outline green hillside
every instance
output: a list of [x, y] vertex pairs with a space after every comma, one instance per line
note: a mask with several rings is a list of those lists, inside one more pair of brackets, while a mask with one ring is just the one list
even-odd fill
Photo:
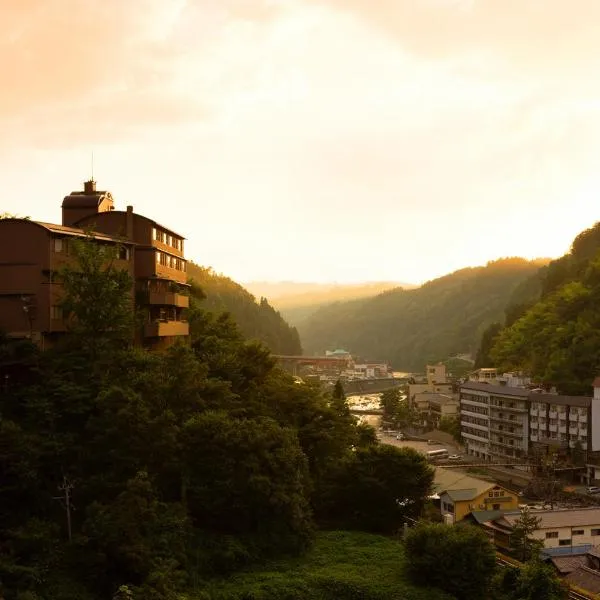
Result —
[[583, 232], [575, 238], [569, 253], [540, 270], [539, 275], [530, 282], [530, 295], [521, 302], [514, 302], [507, 308], [504, 323], [488, 333], [480, 351], [481, 355], [487, 355], [500, 369], [517, 369], [526, 371], [541, 382], [555, 385], [564, 393], [590, 393], [592, 380], [600, 373], [600, 273], [600, 222]]
[[415, 288], [414, 284], [408, 284], [396, 282], [385, 282], [369, 282], [353, 284], [327, 284], [292, 282], [250, 282], [245, 285], [251, 293], [266, 297], [290, 324], [299, 327], [319, 309], [335, 302], [345, 302], [374, 296], [388, 290], [401, 287], [405, 289]]
[[193, 263], [188, 263], [188, 276], [194, 285], [192, 289], [192, 296], [197, 305], [217, 314], [226, 312], [230, 313], [241, 331], [246, 338], [262, 341], [274, 354], [289, 354], [294, 355], [301, 354], [302, 350], [298, 333], [296, 328], [290, 326], [276, 310], [263, 297], [258, 303], [254, 296], [233, 280], [225, 276], [216, 274], [212, 269], [202, 267]]
[[359, 356], [372, 360], [387, 360], [396, 368], [404, 370], [420, 370], [427, 362], [441, 360], [457, 354], [475, 352], [479, 345], [481, 335], [490, 324], [501, 319], [505, 308], [516, 289], [537, 272], [543, 262], [526, 260], [519, 258], [508, 258], [488, 263], [485, 267], [466, 268], [427, 283], [419, 288], [410, 290], [394, 289], [370, 298], [331, 305], [320, 309], [299, 328], [303, 345], [307, 353], [322, 352], [327, 348], [342, 347]]

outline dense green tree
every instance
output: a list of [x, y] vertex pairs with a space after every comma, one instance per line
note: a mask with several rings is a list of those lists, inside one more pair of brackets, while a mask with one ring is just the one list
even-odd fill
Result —
[[582, 444], [578, 439], [571, 451], [571, 458], [573, 465], [580, 467], [584, 467], [586, 460], [586, 454]]
[[327, 491], [318, 512], [323, 523], [330, 527], [354, 529], [372, 532], [393, 534], [397, 532], [408, 519], [418, 518], [422, 511], [431, 487], [433, 476], [433, 470], [422, 455], [409, 448], [398, 448], [388, 445], [371, 445], [356, 450], [344, 461], [332, 475]]
[[103, 352], [116, 346], [131, 344], [133, 337], [133, 312], [132, 279], [128, 271], [116, 263], [118, 256], [118, 247], [98, 243], [91, 238], [82, 240], [72, 239], [70, 245], [70, 251], [74, 256], [74, 263], [68, 263], [59, 271], [59, 276], [64, 292], [61, 306], [73, 338], [83, 351], [89, 353], [93, 359]]
[[508, 598], [516, 600], [567, 600], [569, 597], [569, 589], [568, 585], [561, 581], [554, 571], [552, 567], [538, 560], [530, 561], [521, 568], [512, 587], [506, 589]]
[[495, 549], [487, 536], [481, 529], [471, 525], [459, 526], [451, 526], [433, 523], [422, 523], [407, 532], [404, 539], [406, 551], [406, 567], [408, 576], [417, 584], [434, 586], [451, 594], [459, 600], [475, 600], [486, 596], [494, 574], [496, 563]]
[[207, 413], [194, 417], [184, 425], [184, 457], [189, 478], [189, 485], [187, 499], [190, 516], [195, 526], [225, 536], [236, 536], [267, 554], [284, 550], [297, 552], [307, 547], [312, 534], [312, 523], [307, 491], [309, 484], [306, 458], [301, 449], [295, 431], [280, 427], [275, 421], [264, 418], [233, 421], [224, 413]]
[[448, 433], [453, 436], [454, 440], [460, 443], [461, 439], [461, 429], [460, 422], [457, 418], [453, 417], [441, 417], [438, 427], [439, 430]]
[[523, 562], [527, 561], [538, 556], [543, 546], [543, 541], [537, 539], [533, 537], [534, 532], [540, 528], [541, 518], [537, 517], [529, 512], [528, 508], [523, 508], [519, 518], [515, 523], [511, 535], [511, 545], [518, 559]]
[[385, 421], [389, 421], [393, 420], [400, 406], [402, 399], [402, 394], [399, 388], [393, 388], [380, 394], [380, 406], [383, 411], [383, 418]]
[[537, 296], [534, 284], [527, 294], [506, 311], [505, 327], [495, 339], [490, 355], [497, 367], [506, 370], [520, 370], [529, 373], [534, 379], [557, 386], [560, 392], [568, 394], [589, 394], [591, 383], [600, 369], [600, 313], [597, 308], [600, 297], [600, 223], [584, 232], [574, 240], [570, 252], [541, 269], [537, 279]]
[[498, 321], [488, 326], [483, 333], [480, 344], [473, 367], [474, 369], [489, 367], [493, 364], [490, 352], [494, 345], [496, 338], [502, 330], [502, 325]]
[[[280, 313], [273, 308], [264, 297], [257, 301], [247, 290], [229, 278], [217, 274], [209, 268], [204, 268], [188, 262], [188, 274], [192, 284], [191, 293], [191, 309], [200, 308], [209, 311], [217, 316], [228, 312], [246, 339], [262, 341], [273, 353], [279, 354], [298, 355], [303, 354], [297, 330], [286, 323]], [[195, 334], [192, 320], [192, 335]]]

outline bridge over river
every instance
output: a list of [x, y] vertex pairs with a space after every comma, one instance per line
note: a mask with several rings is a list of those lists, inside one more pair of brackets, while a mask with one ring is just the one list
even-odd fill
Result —
[[385, 391], [399, 387], [407, 383], [407, 379], [391, 378], [378, 378], [374, 379], [355, 380], [343, 382], [342, 383], [346, 396], [364, 395], [381, 393]]

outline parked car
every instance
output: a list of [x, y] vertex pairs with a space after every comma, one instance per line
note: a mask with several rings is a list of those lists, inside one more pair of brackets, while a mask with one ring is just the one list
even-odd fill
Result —
[[398, 433], [400, 434], [396, 435], [396, 440], [400, 440], [401, 441], [405, 439], [403, 434], [402, 433]]
[[454, 454], [448, 457], [449, 460], [462, 460], [462, 457], [460, 455]]
[[600, 494], [600, 487], [596, 486], [591, 486], [587, 488], [587, 493], [590, 494]]

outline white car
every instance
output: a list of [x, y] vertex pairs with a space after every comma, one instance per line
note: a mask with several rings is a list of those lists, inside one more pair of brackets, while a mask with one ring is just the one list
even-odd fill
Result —
[[462, 460], [462, 457], [459, 455], [455, 454], [448, 456], [448, 460]]
[[600, 487], [596, 486], [591, 486], [587, 488], [587, 493], [590, 494], [600, 494]]
[[400, 434], [396, 435], [396, 440], [400, 440], [400, 441], [404, 440], [404, 436], [401, 432]]

